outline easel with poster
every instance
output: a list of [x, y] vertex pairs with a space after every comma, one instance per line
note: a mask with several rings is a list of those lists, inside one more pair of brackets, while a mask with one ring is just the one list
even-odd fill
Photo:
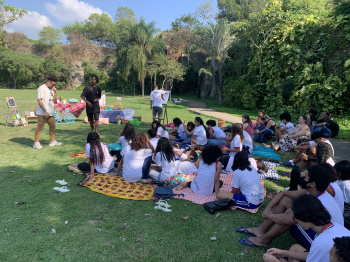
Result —
[[20, 114], [18, 112], [16, 103], [14, 98], [12, 97], [6, 97], [6, 101], [8, 108], [6, 120], [6, 127], [9, 123], [9, 117], [12, 118], [13, 124], [14, 126], [23, 125], [22, 121], [21, 120]]
[[167, 91], [167, 93], [163, 95], [162, 96], [162, 105], [164, 105], [164, 112], [162, 122], [163, 126], [165, 122], [165, 118], [166, 120], [166, 124], [168, 124], [168, 120], [167, 107], [167, 103], [169, 99], [170, 95], [170, 91]]

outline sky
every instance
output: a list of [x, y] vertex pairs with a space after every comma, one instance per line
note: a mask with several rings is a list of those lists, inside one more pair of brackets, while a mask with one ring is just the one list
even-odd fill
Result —
[[[194, 13], [197, 7], [205, 2], [205, 0], [80, 0], [5, 0], [5, 4], [11, 5], [19, 9], [24, 8], [29, 12], [23, 16], [23, 18], [12, 23], [7, 29], [9, 31], [20, 31], [32, 39], [38, 39], [38, 33], [45, 26], [51, 26], [55, 28], [60, 28], [65, 25], [73, 23], [76, 21], [80, 22], [85, 20], [93, 13], [108, 13], [113, 21], [118, 7], [125, 6], [133, 10], [138, 19], [144, 17], [147, 23], [155, 21], [157, 27], [163, 30], [170, 29], [172, 23], [176, 18], [180, 18], [183, 14]], [[216, 0], [212, 0], [212, 4], [217, 13]]]

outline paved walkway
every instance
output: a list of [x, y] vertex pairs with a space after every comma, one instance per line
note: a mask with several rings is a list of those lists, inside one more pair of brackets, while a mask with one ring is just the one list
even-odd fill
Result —
[[[208, 107], [206, 103], [202, 101], [183, 99], [183, 101], [188, 103], [188, 110], [194, 112], [205, 115], [215, 118], [219, 119], [223, 119], [227, 122], [234, 123], [241, 123], [241, 117], [235, 116], [227, 113], [219, 112], [209, 108]], [[350, 141], [339, 139], [333, 138], [328, 139], [330, 140], [334, 148], [335, 154], [335, 161], [346, 160], [350, 161]]]

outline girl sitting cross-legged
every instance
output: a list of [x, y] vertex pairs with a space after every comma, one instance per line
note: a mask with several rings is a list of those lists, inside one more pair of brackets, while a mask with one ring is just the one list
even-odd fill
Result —
[[89, 182], [94, 178], [94, 172], [102, 173], [103, 174], [107, 173], [113, 169], [114, 165], [114, 161], [108, 150], [107, 146], [101, 141], [99, 136], [97, 132], [90, 132], [87, 137], [86, 152], [86, 156], [89, 160], [89, 163], [86, 162], [78, 164], [79, 169], [84, 172], [91, 172], [86, 174], [86, 179], [77, 185], [83, 186]]
[[162, 126], [160, 122], [155, 120], [155, 121], [152, 122], [152, 128], [156, 130], [157, 132], [156, 138], [157, 136], [157, 138], [162, 137], [168, 138], [169, 140], [169, 134], [166, 130], [166, 129], [163, 125]]
[[234, 203], [233, 205], [249, 209], [254, 209], [260, 207], [264, 199], [264, 190], [261, 184], [260, 178], [258, 173], [256, 169], [252, 167], [247, 154], [243, 151], [236, 153], [233, 164], [232, 168], [234, 172], [232, 184], [232, 192], [216, 192], [217, 199], [222, 200], [228, 198], [233, 199]]
[[221, 164], [218, 160], [221, 156], [221, 151], [219, 147], [215, 145], [206, 145], [202, 152], [202, 158], [196, 162], [197, 169], [197, 175], [192, 182], [184, 182], [177, 186], [176, 189], [180, 190], [186, 187], [190, 187], [193, 192], [202, 195], [210, 195], [214, 192], [218, 192], [223, 183], [220, 179]]
[[156, 165], [152, 164], [153, 170], [150, 171], [149, 176], [155, 180], [159, 181], [163, 181], [177, 174], [175, 164], [175, 154], [173, 150], [172, 146], [168, 138], [161, 137], [158, 142], [155, 152], [155, 159]]

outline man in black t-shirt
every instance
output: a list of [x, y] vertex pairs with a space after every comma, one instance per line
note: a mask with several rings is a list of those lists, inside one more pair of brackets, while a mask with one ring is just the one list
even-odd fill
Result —
[[320, 119], [316, 121], [312, 122], [312, 133], [319, 132], [320, 132], [324, 135], [322, 136], [326, 138], [332, 137], [332, 133], [331, 129], [332, 129], [333, 122], [330, 118], [329, 119], [330, 115], [328, 112], [324, 111], [321, 114], [321, 119]]
[[[99, 119], [99, 115], [100, 111], [99, 101], [101, 98], [101, 94], [102, 92], [100, 88], [97, 84], [99, 83], [99, 79], [97, 75], [92, 75], [91, 78], [91, 83], [86, 86], [83, 91], [81, 95], [81, 97], [86, 103], [86, 111], [88, 119], [92, 131], [98, 132]], [[94, 120], [95, 122], [95, 129], [94, 126]]]

